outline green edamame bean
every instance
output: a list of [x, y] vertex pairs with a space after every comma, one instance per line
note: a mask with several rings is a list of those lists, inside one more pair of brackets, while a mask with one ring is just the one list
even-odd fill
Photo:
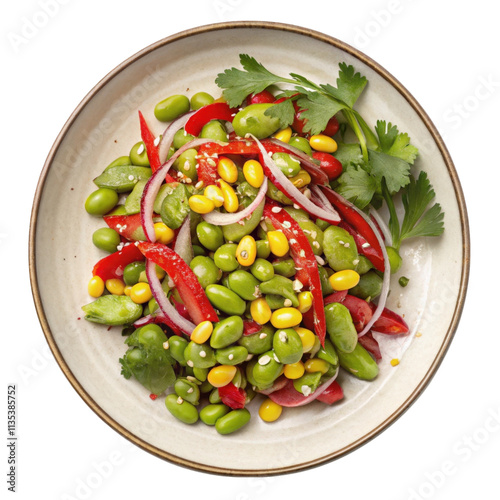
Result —
[[221, 246], [215, 251], [214, 258], [214, 262], [216, 266], [220, 269], [225, 272], [232, 272], [238, 268], [239, 264], [236, 258], [236, 254], [237, 244], [232, 243], [228, 243]]
[[182, 224], [190, 211], [189, 202], [188, 203], [189, 195], [188, 189], [184, 183], [179, 183], [172, 191], [172, 192], [163, 199], [161, 206], [160, 212], [159, 212], [163, 222], [171, 229], [178, 229]]
[[322, 290], [322, 294], [324, 295], [328, 295], [334, 292], [333, 288], [328, 280], [329, 276], [327, 269], [327, 268], [318, 265], [318, 271], [319, 273]]
[[260, 282], [249, 272], [242, 270], [237, 270], [228, 275], [228, 280], [229, 288], [236, 293], [243, 299], [247, 301], [252, 301], [261, 296], [259, 288]]
[[178, 158], [174, 161], [173, 166], [177, 171], [187, 177], [193, 181], [196, 181], [197, 177], [197, 150], [193, 148], [190, 148], [180, 154]]
[[198, 405], [200, 397], [200, 390], [197, 384], [191, 381], [186, 378], [178, 378], [174, 385], [174, 390], [176, 394], [184, 400], [194, 405]]
[[260, 281], [268, 281], [274, 277], [275, 271], [273, 265], [267, 260], [263, 258], [257, 258], [254, 262], [250, 268], [252, 275]]
[[268, 187], [266, 193], [267, 196], [273, 200], [278, 202], [282, 204], [283, 205], [293, 205], [294, 202], [289, 198], [271, 182], [269, 180], [268, 183]]
[[106, 214], [107, 215], [127, 215], [124, 205], [117, 205], [113, 210]]
[[82, 307], [82, 309], [85, 313], [85, 319], [92, 322], [114, 326], [125, 325], [131, 324], [142, 316], [143, 312], [142, 306], [133, 302], [129, 297], [124, 295], [120, 296], [114, 295], [103, 295], [92, 302]]
[[197, 380], [201, 382], [205, 382], [207, 379], [207, 377], [209, 369], [207, 368], [202, 368], [192, 367], [193, 375]]
[[245, 407], [241, 409], [233, 410], [216, 420], [215, 427], [216, 431], [220, 434], [225, 435], [235, 432], [245, 426], [250, 420], [251, 414]]
[[111, 162], [105, 169], [106, 170], [113, 167], [118, 166], [120, 166], [131, 165], [132, 163], [129, 156], [120, 156]]
[[299, 305], [298, 297], [293, 288], [293, 281], [288, 278], [279, 275], [275, 275], [272, 279], [267, 281], [260, 284], [260, 291], [264, 294], [280, 295], [291, 302], [291, 306], [298, 307]]
[[222, 401], [221, 397], [217, 388], [213, 388], [210, 393], [209, 396], [209, 402], [212, 404], [218, 404], [222, 402]]
[[353, 351], [357, 343], [358, 339], [357, 333], [351, 316], [349, 311], [342, 303], [332, 303], [325, 306], [326, 327], [327, 332], [333, 344], [339, 351], [348, 353]]
[[183, 146], [195, 138], [194, 137], [193, 135], [187, 133], [184, 129], [185, 128], [180, 128], [174, 135], [173, 141], [172, 144], [175, 149], [179, 149]]
[[327, 222], [320, 219], [316, 219], [315, 224], [323, 231], [325, 231], [331, 224]]
[[114, 208], [118, 201], [118, 195], [116, 191], [112, 189], [108, 188], [99, 188], [88, 196], [85, 204], [85, 208], [87, 212], [91, 215], [100, 216], [104, 215]]
[[116, 251], [119, 244], [120, 244], [121, 240], [119, 235], [114, 229], [106, 227], [107, 228], [100, 228], [95, 231], [92, 236], [92, 241], [94, 245], [98, 248], [107, 252], [112, 253]]
[[320, 358], [334, 366], [336, 366], [339, 364], [339, 360], [338, 355], [332, 343], [329, 339], [325, 339], [323, 347], [322, 345], [316, 355], [316, 357]]
[[302, 209], [298, 209], [294, 207], [285, 207], [284, 210], [297, 222], [306, 221], [310, 221], [310, 218], [308, 214]]
[[280, 126], [280, 119], [266, 115], [265, 111], [273, 105], [272, 103], [260, 103], [256, 104], [252, 104], [244, 108], [235, 115], [232, 124], [237, 135], [244, 138], [247, 134], [251, 134], [260, 139], [266, 138], [278, 130]]
[[[247, 380], [244, 373], [243, 369], [237, 365], [237, 369], [235, 374], [231, 382], [238, 388], [240, 388], [244, 389], [247, 385]], [[248, 357], [248, 353], [247, 351], [247, 355]]]
[[108, 188], [117, 192], [118, 193], [124, 193], [132, 191], [136, 183], [141, 180], [146, 180], [150, 178], [152, 174], [150, 167], [130, 165], [132, 166], [120, 166], [107, 169], [94, 179], [94, 183], [100, 188]]
[[295, 267], [295, 263], [292, 258], [280, 258], [273, 261], [272, 264], [275, 274], [282, 276], [286, 278], [289, 278], [295, 275], [296, 271]]
[[214, 388], [209, 382], [210, 381], [206, 380], [200, 384], [200, 390], [201, 394], [206, 394], [211, 392]]
[[307, 221], [299, 221], [298, 223], [301, 228], [306, 236], [308, 240], [315, 255], [323, 255], [324, 232], [313, 222], [309, 220]]
[[168, 340], [169, 350], [172, 357], [175, 360], [182, 366], [187, 366], [186, 360], [184, 356], [185, 349], [187, 348], [189, 342], [184, 338], [176, 335], [172, 335]]
[[129, 264], [124, 268], [123, 276], [123, 280], [127, 286], [132, 286], [139, 282], [140, 277], [141, 273], [145, 272], [145, 263], [141, 261], [137, 261]]
[[306, 373], [299, 378], [293, 381], [294, 388], [305, 396], [312, 394], [317, 388], [320, 384], [322, 374], [319, 372], [314, 372], [312, 373]]
[[211, 139], [216, 141], [227, 142], [228, 138], [227, 132], [224, 126], [220, 121], [216, 120], [212, 120], [203, 126], [199, 136], [200, 138], [204, 138]]
[[208, 285], [216, 283], [221, 279], [222, 275], [222, 271], [216, 267], [213, 260], [207, 256], [198, 256], [193, 258], [189, 265], [192, 270], [203, 288], [206, 288]]
[[257, 256], [259, 258], [266, 259], [268, 258], [270, 254], [270, 250], [269, 241], [266, 239], [258, 239], [260, 240], [256, 240]]
[[222, 229], [225, 240], [233, 243], [238, 242], [245, 236], [253, 232], [255, 228], [259, 225], [263, 212], [265, 201], [263, 200], [256, 208], [248, 219], [243, 219], [243, 224], [236, 223], [223, 226]]
[[219, 418], [223, 417], [225, 415], [229, 412], [229, 407], [223, 404], [210, 404], [201, 409], [199, 415], [201, 421], [207, 425], [214, 426]]
[[244, 327], [242, 318], [239, 316], [231, 316], [215, 324], [210, 340], [210, 346], [215, 349], [221, 349], [227, 347], [236, 342], [240, 339], [243, 333]]
[[224, 239], [221, 227], [204, 221], [198, 224], [196, 228], [196, 233], [200, 243], [206, 248], [211, 251], [215, 251], [224, 244]]
[[140, 205], [143, 192], [148, 180], [144, 179], [137, 182], [131, 192], [127, 197], [124, 204], [125, 209], [128, 215], [136, 214], [140, 212]]
[[356, 286], [349, 290], [349, 293], [365, 300], [369, 299], [373, 299], [380, 295], [382, 288], [383, 278], [379, 276], [375, 270], [371, 270], [366, 273], [360, 276], [360, 280]]
[[326, 229], [324, 233], [323, 246], [325, 255], [329, 265], [334, 271], [338, 271], [348, 269], [355, 269], [358, 262], [358, 253], [355, 241], [351, 235], [345, 230], [337, 226], [332, 225]]
[[293, 328], [288, 328], [286, 329], [280, 329], [276, 331], [273, 337], [273, 349], [277, 357], [282, 364], [292, 364], [297, 362], [302, 358], [303, 352], [303, 347], [302, 342], [298, 334]]
[[274, 331], [275, 331], [271, 325], [267, 324], [262, 326], [262, 328], [259, 332], [249, 335], [242, 336], [238, 341], [238, 344], [245, 347], [247, 349], [248, 353], [256, 355], [261, 354], [267, 351], [271, 350], [272, 346]]
[[373, 268], [373, 265], [369, 259], [363, 255], [359, 255], [358, 258], [359, 262], [356, 266], [356, 272], [361, 275], [366, 273]]
[[[206, 256], [206, 250], [202, 247], [199, 245], [194, 244], [193, 246], [192, 244], [193, 252], [194, 256]], [[218, 267], [220, 268], [219, 265]]]
[[212, 305], [217, 309], [229, 315], [233, 315], [240, 316], [244, 314], [246, 307], [245, 301], [238, 296], [235, 292], [224, 286], [215, 284], [211, 284], [206, 287], [205, 291], [208, 298]]
[[208, 343], [199, 344], [192, 341], [188, 343], [188, 344], [184, 352], [184, 356], [187, 365], [191, 367], [202, 368], [210, 368], [216, 365], [215, 355], [214, 351]]
[[165, 400], [166, 407], [171, 414], [179, 420], [187, 424], [193, 424], [197, 422], [199, 417], [198, 412], [195, 406], [189, 402], [183, 399], [176, 394], [172, 393], [167, 396]]
[[255, 381], [257, 386], [261, 388], [271, 385], [279, 376], [283, 367], [283, 364], [276, 360], [274, 351], [270, 350], [260, 355], [252, 370], [252, 376]]
[[289, 146], [292, 146], [300, 150], [306, 154], [310, 156], [312, 156], [312, 150], [308, 140], [306, 138], [299, 136], [292, 136], [289, 141]]
[[190, 102], [191, 106], [191, 109], [196, 110], [200, 109], [201, 107], [205, 106], [214, 102], [214, 97], [209, 94], [205, 92], [199, 92], [194, 94], [191, 98]]
[[338, 351], [340, 366], [358, 378], [364, 380], [372, 380], [378, 375], [379, 369], [377, 364], [373, 357], [369, 353], [359, 342], [351, 353], [346, 353]]
[[162, 203], [166, 197], [171, 195], [178, 183], [164, 183], [160, 188], [154, 202], [153, 206], [154, 212], [159, 214], [161, 210]]
[[281, 170], [284, 175], [288, 177], [292, 177], [296, 176], [299, 172], [301, 168], [300, 161], [296, 160], [286, 153], [282, 153], [278, 152], [273, 154], [272, 157], [277, 167]]
[[265, 294], [264, 297], [271, 310], [281, 309], [280, 308], [286, 307], [285, 304], [285, 297], [279, 295], [273, 294]]
[[145, 146], [143, 141], [140, 141], [133, 145], [129, 153], [130, 160], [132, 165], [146, 167], [150, 166], [149, 160]]
[[183, 95], [172, 95], [156, 104], [154, 110], [154, 114], [156, 118], [160, 121], [164, 122], [168, 122], [173, 120], [177, 118], [181, 115], [189, 111], [190, 107], [190, 103], [188, 98]]
[[247, 359], [248, 353], [247, 349], [244, 347], [239, 345], [237, 346], [230, 346], [221, 349], [217, 349], [215, 354], [216, 360], [219, 364], [228, 365], [236, 365], [241, 363]]

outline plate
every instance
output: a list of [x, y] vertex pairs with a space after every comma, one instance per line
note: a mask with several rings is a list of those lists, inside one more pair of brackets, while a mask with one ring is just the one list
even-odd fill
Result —
[[[437, 370], [456, 330], [465, 299], [469, 267], [469, 238], [466, 208], [457, 173], [444, 144], [431, 120], [412, 96], [389, 72], [365, 55], [335, 38], [302, 27], [264, 22], [237, 22], [209, 25], [179, 33], [151, 45], [121, 64], [94, 87], [73, 113], [55, 141], [42, 172], [34, 200], [30, 232], [30, 274], [34, 299], [45, 337], [61, 369], [80, 396], [112, 428], [148, 452], [182, 466], [218, 474], [241, 475], [278, 474], [306, 469], [338, 458], [364, 444], [390, 425], [415, 401]], [[102, 254], [91, 243], [91, 234], [102, 222], [86, 215], [83, 207], [86, 197], [95, 188], [92, 181], [114, 158], [126, 154], [139, 138], [138, 109], [142, 110], [157, 135], [163, 131], [151, 112], [157, 102], [172, 94], [205, 91], [217, 96], [220, 92], [214, 83], [215, 76], [226, 68], [239, 65], [239, 53], [248, 53], [279, 75], [296, 71], [318, 82], [334, 82], [339, 62], [345, 61], [368, 78], [369, 84], [356, 106], [368, 123], [374, 124], [380, 117], [397, 124], [400, 130], [408, 132], [421, 154], [415, 166], [428, 172], [445, 213], [445, 235], [403, 245], [404, 268], [399, 273], [411, 278], [408, 288], [393, 287], [388, 306], [405, 315], [414, 337], [409, 345], [394, 346], [396, 350], [407, 349], [397, 368], [390, 365], [391, 352], [380, 364], [380, 375], [370, 384], [343, 375], [344, 401], [332, 407], [318, 403], [302, 408], [285, 409], [281, 419], [270, 426], [254, 416], [248, 426], [231, 436], [221, 436], [201, 422], [190, 427], [177, 421], [166, 411], [161, 398], [152, 402], [140, 384], [122, 378], [118, 361], [126, 350], [119, 329], [108, 329], [85, 321], [80, 307], [90, 301], [85, 288], [94, 264]]]

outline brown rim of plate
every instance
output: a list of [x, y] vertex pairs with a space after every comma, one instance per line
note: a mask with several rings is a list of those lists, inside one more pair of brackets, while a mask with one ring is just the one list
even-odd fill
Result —
[[[29, 268], [32, 292], [38, 316], [45, 336], [58, 364], [73, 387], [92, 410], [107, 424], [137, 446], [154, 455], [178, 465], [197, 471], [230, 476], [265, 476], [302, 471], [331, 461], [349, 453], [372, 439], [394, 422], [414, 403], [429, 383], [442, 361], [457, 328], [463, 308], [466, 296], [470, 264], [470, 246], [468, 216], [464, 196], [457, 173], [449, 153], [440, 135], [432, 121], [416, 100], [400, 82], [368, 56], [349, 45], [335, 38], [313, 30], [288, 24], [256, 21], [239, 21], [205, 25], [178, 33], [163, 39], [143, 49], [119, 65], [101, 80], [85, 97], [71, 115], [63, 127], [49, 153], [40, 176], [34, 199], [30, 223], [29, 242]], [[38, 210], [46, 178], [53, 159], [62, 141], [79, 114], [96, 94], [114, 77], [134, 62], [156, 49], [191, 36], [225, 29], [264, 29], [284, 31], [310, 37], [338, 48], [359, 59], [390, 83], [406, 100], [421, 118], [437, 145], [446, 165], [455, 190], [462, 225], [463, 249], [463, 261], [459, 292], [454, 314], [443, 343], [432, 364], [418, 386], [393, 414], [363, 437], [335, 452], [301, 464], [264, 470], [256, 469], [250, 470], [215, 467], [183, 459], [158, 448], [144, 441], [119, 424], [104, 411], [82, 387], [63, 358], [53, 337], [43, 307], [38, 288], [36, 266], [36, 243], [35, 239]]]

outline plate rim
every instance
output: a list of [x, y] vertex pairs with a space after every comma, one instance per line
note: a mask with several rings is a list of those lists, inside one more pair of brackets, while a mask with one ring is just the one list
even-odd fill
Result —
[[[232, 21], [204, 25], [182, 31], [159, 40], [147, 46], [125, 60], [105, 75], [84, 97], [66, 121], [53, 144], [47, 156], [37, 184], [32, 207], [29, 230], [29, 272], [32, 294], [37, 314], [46, 340], [60, 368], [72, 386], [84, 401], [103, 421], [129, 441], [155, 456], [191, 470], [227, 476], [269, 476], [302, 471], [325, 464], [348, 454], [370, 441], [400, 418], [419, 397], [430, 382], [441, 364], [454, 336], [462, 314], [467, 292], [470, 269], [470, 229], [465, 199], [459, 178], [450, 154], [435, 125], [419, 103], [402, 83], [377, 62], [359, 50], [337, 38], [312, 29], [291, 24], [262, 21]], [[409, 104], [418, 115], [435, 142], [447, 168], [454, 190], [461, 222], [462, 234], [462, 266], [458, 294], [452, 318], [442, 344], [427, 372], [418, 385], [403, 403], [389, 416], [370, 431], [355, 441], [334, 452], [307, 462], [269, 469], [241, 469], [207, 465], [179, 457], [146, 442], [121, 425], [102, 409], [76, 378], [61, 353], [53, 336], [43, 306], [38, 285], [36, 262], [36, 236], [38, 212], [47, 176], [56, 154], [67, 133], [80, 114], [96, 94], [111, 80], [130, 65], [150, 53], [171, 43], [196, 35], [228, 29], [263, 29], [283, 31], [309, 37], [321, 41], [346, 52], [360, 60], [392, 85]]]

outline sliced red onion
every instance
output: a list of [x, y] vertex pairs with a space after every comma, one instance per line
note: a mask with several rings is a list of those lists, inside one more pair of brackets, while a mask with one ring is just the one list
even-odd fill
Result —
[[268, 180], [264, 176], [264, 180], [255, 198], [248, 207], [238, 212], [230, 213], [225, 213], [214, 211], [202, 215], [205, 221], [215, 225], [222, 226], [236, 223], [245, 218], [250, 216], [258, 206], [264, 203], [264, 199], [267, 191]]
[[311, 185], [310, 189], [313, 195], [314, 195], [312, 199], [319, 206], [324, 209], [333, 213], [336, 213], [336, 211], [321, 189], [315, 185]]
[[174, 250], [185, 262], [189, 265], [194, 256], [191, 237], [191, 218], [189, 214], [188, 214], [180, 228], [176, 238]]
[[382, 218], [378, 212], [371, 207], [369, 212], [372, 217], [374, 218], [383, 234], [386, 242], [388, 246], [392, 246], [392, 236], [390, 231], [386, 223]]
[[181, 116], [169, 124], [162, 135], [162, 138], [160, 142], [158, 151], [159, 157], [161, 164], [165, 163], [167, 159], [169, 150], [172, 144], [175, 133], [179, 130], [184, 127], [189, 118], [196, 112], [192, 111]]
[[258, 392], [261, 394], [268, 395], [272, 393], [282, 389], [286, 386], [289, 379], [288, 380], [285, 376], [281, 376], [273, 382], [272, 386], [266, 389], [258, 390], [257, 388], [256, 392]]
[[308, 213], [333, 224], [339, 223], [340, 218], [336, 211], [334, 213], [319, 207], [303, 194], [283, 173], [268, 154], [264, 147], [258, 139], [252, 136], [259, 148], [265, 166], [271, 173], [274, 179], [271, 179], [281, 191]]
[[150, 260], [146, 260], [146, 273], [152, 293], [163, 315], [182, 331], [189, 336], [196, 326], [190, 321], [181, 316], [174, 306], [170, 302], [166, 296], [159, 280], [156, 274], [156, 266], [154, 262]]
[[208, 142], [214, 142], [210, 139], [195, 139], [187, 143], [174, 153], [174, 155], [156, 171], [148, 181], [144, 189], [141, 201], [141, 223], [147, 240], [151, 242], [156, 242], [153, 219], [153, 210], [154, 202], [161, 186], [165, 180], [165, 176], [178, 156], [188, 149], [197, 147]]

